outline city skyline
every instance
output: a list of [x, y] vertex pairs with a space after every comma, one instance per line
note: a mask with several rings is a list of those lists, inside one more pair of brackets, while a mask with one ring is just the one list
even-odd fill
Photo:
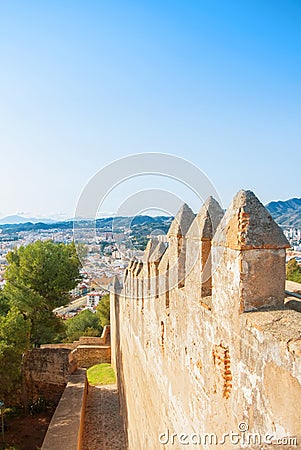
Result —
[[[147, 5], [136, 1], [101, 3], [95, 1], [40, 4], [34, 1], [2, 2], [0, 6], [0, 44], [2, 69], [0, 75], [0, 123], [1, 187], [0, 218], [22, 212], [27, 216], [51, 218], [62, 213], [65, 218], [73, 216], [81, 193], [89, 181], [99, 170], [113, 161], [131, 154], [153, 152], [172, 154], [190, 161], [201, 169], [211, 181], [226, 207], [237, 190], [241, 188], [253, 190], [263, 203], [299, 197], [298, 168], [300, 148], [301, 63], [298, 57], [301, 39], [300, 23], [301, 5], [294, 1], [205, 2], [153, 2]], [[200, 207], [182, 187], [171, 187], [197, 211]], [[117, 190], [111, 204], [122, 202], [122, 194]], [[134, 184], [123, 189], [127, 195], [138, 187]], [[155, 186], [171, 189], [167, 182]], [[116, 206], [106, 209], [110, 215], [116, 210]]]

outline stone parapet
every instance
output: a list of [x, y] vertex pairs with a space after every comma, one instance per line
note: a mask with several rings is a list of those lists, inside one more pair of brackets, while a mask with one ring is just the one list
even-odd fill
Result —
[[87, 390], [87, 381], [85, 369], [78, 369], [71, 377], [65, 389], [48, 428], [42, 447], [42, 450], [53, 450], [57, 449], [72, 450], [82, 450], [82, 441]]
[[[285, 252], [288, 244], [281, 230], [254, 194], [249, 191], [239, 191], [224, 216], [220, 206], [210, 198], [196, 217], [187, 206], [182, 207], [170, 228], [167, 248], [162, 253], [154, 242], [149, 243], [144, 257], [137, 273], [138, 262], [132, 262], [128, 269], [123, 290], [120, 286], [111, 293], [112, 363], [116, 371], [123, 417], [127, 431], [130, 450], [163, 448], [172, 450], [180, 448], [180, 435], [197, 436], [214, 433], [220, 440], [225, 433], [240, 432], [239, 423], [246, 423], [249, 433], [259, 433], [263, 440], [266, 434], [272, 435], [274, 440], [297, 435], [300, 431], [301, 375], [300, 313], [288, 309], [293, 300], [285, 301]], [[168, 433], [175, 436], [174, 441], [162, 442]], [[201, 440], [197, 448], [205, 449], [209, 446]], [[185, 448], [196, 448], [195, 441], [189, 444]], [[229, 444], [218, 448], [238, 448]], [[251, 442], [248, 448], [260, 448], [264, 445], [253, 446]], [[137, 299], [137, 292], [143, 292]], [[179, 223], [183, 224], [181, 232]]]

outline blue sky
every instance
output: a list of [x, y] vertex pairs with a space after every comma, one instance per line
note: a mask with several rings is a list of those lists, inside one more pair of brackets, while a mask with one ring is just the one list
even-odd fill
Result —
[[118, 158], [138, 152], [160, 152], [172, 154], [188, 159], [208, 175], [226, 206], [240, 188], [252, 189], [263, 202], [300, 196], [301, 90], [301, 2], [297, 0], [203, 0], [183, 2], [174, 0], [123, 1], [30, 1], [0, 0], [0, 137], [1, 165], [0, 216], [21, 212], [34, 215], [73, 214], [80, 194], [91, 177], [104, 166]]

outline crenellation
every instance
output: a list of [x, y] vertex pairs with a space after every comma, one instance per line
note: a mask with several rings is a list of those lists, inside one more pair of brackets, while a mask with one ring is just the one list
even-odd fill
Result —
[[173, 221], [168, 232], [170, 263], [169, 269], [170, 283], [170, 289], [175, 288], [180, 288], [184, 287], [185, 277], [186, 248], [186, 235], [191, 224], [194, 220], [195, 216], [191, 209], [184, 203], [178, 212]]
[[135, 257], [130, 260], [130, 261], [127, 268], [126, 269], [124, 279], [124, 294], [127, 296], [131, 296], [132, 294], [132, 290], [133, 284], [132, 279], [133, 267], [136, 261], [136, 259]]
[[[237, 304], [232, 307], [240, 312], [255, 310], [259, 308], [282, 307], [284, 299], [285, 275], [285, 249], [290, 246], [283, 233], [268, 212], [251, 191], [239, 191], [233, 200], [225, 215], [221, 221], [213, 238], [213, 253], [215, 253], [215, 264], [213, 268], [215, 292], [213, 299], [219, 298], [219, 284], [221, 284], [221, 290], [227, 289], [231, 290], [231, 300]], [[231, 274], [223, 273], [230, 270]], [[218, 311], [219, 306], [214, 302]]]
[[186, 283], [194, 285], [196, 289], [193, 290], [192, 295], [196, 294], [196, 298], [200, 300], [211, 295], [212, 291], [212, 267], [211, 242], [214, 234], [224, 214], [222, 209], [216, 200], [211, 197], [209, 197], [192, 223], [187, 233], [186, 269]]
[[165, 308], [169, 308], [169, 299], [170, 283], [169, 264], [170, 266], [169, 258], [170, 260], [169, 251], [169, 247], [167, 247], [161, 259], [160, 260], [158, 267], [159, 275], [159, 292], [161, 300], [165, 303]]
[[149, 261], [152, 251], [153, 251], [157, 241], [158, 240], [150, 239], [147, 244], [146, 249], [145, 249], [142, 262], [143, 262], [143, 267], [144, 277], [146, 281], [146, 283], [144, 283], [144, 292], [143, 297], [147, 299], [150, 294], [151, 288], [151, 281], [150, 266]]
[[[215, 433], [220, 436], [232, 430], [236, 432], [239, 422], [247, 423], [249, 431], [263, 434], [274, 432], [276, 437], [297, 435], [300, 431], [299, 424], [301, 397], [300, 313], [284, 308], [285, 252], [288, 245], [281, 231], [252, 191], [239, 191], [225, 214], [213, 198], [207, 200], [196, 217], [186, 204], [181, 209], [170, 227], [167, 246], [154, 238], [149, 241], [142, 261], [132, 261], [128, 266], [123, 291], [113, 289], [111, 304], [112, 349], [113, 360], [122, 393], [121, 404], [127, 427], [129, 449], [144, 448], [160, 448], [159, 435], [167, 430], [171, 433]], [[169, 442], [164, 449], [181, 448]], [[205, 279], [206, 265], [210, 270]], [[129, 284], [129, 278], [137, 284]], [[286, 391], [281, 391], [281, 383]]]
[[159, 266], [161, 259], [164, 254], [166, 250], [166, 245], [162, 242], [157, 241], [152, 252], [152, 253], [149, 258], [150, 269], [151, 287], [151, 296], [157, 298], [159, 298], [160, 283], [159, 276]]

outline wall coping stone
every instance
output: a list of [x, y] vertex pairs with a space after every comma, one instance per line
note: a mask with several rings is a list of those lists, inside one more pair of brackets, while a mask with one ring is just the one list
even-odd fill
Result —
[[82, 439], [84, 423], [85, 408], [87, 392], [87, 383], [86, 370], [81, 368], [72, 374], [53, 416], [49, 426], [42, 446], [42, 450], [53, 450], [57, 449], [72, 450], [81, 450], [82, 446]]

